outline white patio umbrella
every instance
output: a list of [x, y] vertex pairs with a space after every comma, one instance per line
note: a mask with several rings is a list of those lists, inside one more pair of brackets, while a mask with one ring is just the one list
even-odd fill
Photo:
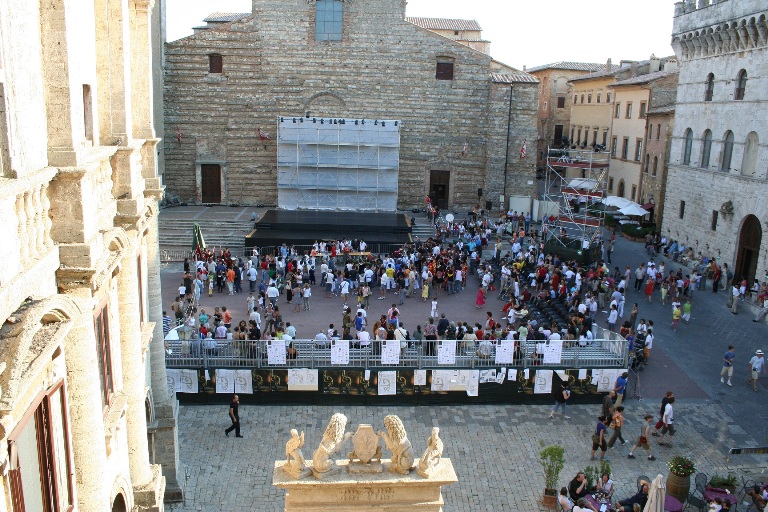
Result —
[[623, 207], [618, 210], [620, 212], [624, 215], [631, 216], [646, 216], [649, 212], [636, 203]]
[[607, 206], [613, 206], [619, 208], [625, 207], [634, 203], [628, 199], [622, 197], [616, 196], [608, 196], [601, 200]]
[[658, 474], [651, 483], [648, 496], [648, 500], [642, 512], [664, 512], [665, 502], [666, 488], [661, 474]]

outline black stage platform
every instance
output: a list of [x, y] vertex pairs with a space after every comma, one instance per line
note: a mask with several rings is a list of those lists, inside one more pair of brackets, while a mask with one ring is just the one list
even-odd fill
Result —
[[310, 245], [319, 240], [333, 240], [362, 238], [368, 243], [400, 244], [410, 242], [411, 227], [405, 214], [391, 213], [319, 211], [311, 210], [300, 210], [294, 211], [273, 209], [267, 211], [257, 223], [255, 229], [245, 237], [245, 247], [255, 247], [278, 246], [284, 243], [299, 245]]

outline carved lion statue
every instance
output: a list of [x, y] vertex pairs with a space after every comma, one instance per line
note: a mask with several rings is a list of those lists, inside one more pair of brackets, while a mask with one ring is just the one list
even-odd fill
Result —
[[395, 415], [389, 415], [384, 418], [384, 422], [387, 432], [379, 431], [378, 433], [384, 441], [387, 447], [392, 453], [392, 462], [389, 468], [390, 471], [405, 475], [409, 473], [413, 466], [414, 460], [414, 455], [412, 446], [407, 437], [406, 431], [400, 418]]
[[351, 434], [345, 435], [345, 430], [347, 421], [347, 417], [343, 414], [339, 413], [335, 413], [331, 418], [323, 436], [321, 443], [314, 453], [313, 458], [313, 466], [315, 471], [319, 473], [323, 473], [332, 469], [335, 461], [331, 460], [332, 455], [338, 451]]

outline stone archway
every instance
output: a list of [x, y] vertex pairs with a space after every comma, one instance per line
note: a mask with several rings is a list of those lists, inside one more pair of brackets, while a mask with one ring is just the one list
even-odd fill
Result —
[[762, 230], [760, 222], [756, 216], [752, 215], [748, 215], [742, 223], [738, 243], [734, 273], [735, 279], [739, 279], [746, 278], [748, 283], [752, 283], [756, 275], [760, 249], [762, 238]]

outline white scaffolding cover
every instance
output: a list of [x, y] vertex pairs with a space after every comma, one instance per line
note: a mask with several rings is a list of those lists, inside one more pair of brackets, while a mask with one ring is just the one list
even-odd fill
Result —
[[278, 118], [278, 207], [286, 209], [349, 210], [354, 211], [395, 211], [397, 203], [400, 140], [399, 135], [400, 122], [395, 120], [296, 118], [284, 116]]

